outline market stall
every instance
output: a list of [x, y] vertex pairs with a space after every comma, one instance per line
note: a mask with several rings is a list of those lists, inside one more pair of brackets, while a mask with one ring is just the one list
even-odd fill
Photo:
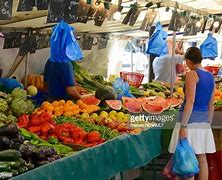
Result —
[[[184, 99], [184, 74], [177, 75], [179, 80], [175, 83], [173, 79], [174, 75], [175, 51], [176, 41], [183, 40], [184, 45], [189, 45], [191, 39], [198, 36], [197, 32], [202, 33], [198, 46], [201, 44], [203, 58], [214, 59], [220, 55], [217, 51], [220, 37], [221, 19], [217, 14], [218, 10], [216, 4], [212, 10], [200, 9], [198, 5], [174, 1], [148, 2], [140, 1], [136, 2], [84, 1], [79, 2], [70, 0], [68, 4], [55, 1], [45, 2], [36, 1], [30, 4], [25, 1], [7, 0], [0, 6], [0, 37], [4, 38], [4, 51], [16, 54], [14, 62], [9, 65], [5, 60], [1, 65], [4, 73], [0, 83], [0, 178], [25, 179], [96, 179], [100, 180], [109, 179], [121, 172], [145, 166], [158, 156], [167, 151], [171, 131], [174, 126], [178, 111]], [[48, 60], [49, 46], [51, 44], [49, 61], [65, 61], [82, 59], [85, 54], [85, 66], [89, 65], [88, 61], [95, 61], [88, 72], [80, 62], [72, 62], [70, 70], [75, 78], [75, 90], [84, 97], [78, 100], [72, 100], [64, 98], [55, 98], [49, 97], [45, 85], [43, 71], [36, 71], [37, 66], [45, 66], [38, 61], [32, 62], [35, 54], [44, 54], [44, 58]], [[169, 82], [144, 82], [143, 68], [139, 67], [136, 73], [135, 53], [140, 53], [139, 59], [143, 57], [159, 56], [166, 52], [171, 49], [172, 60], [170, 65], [171, 73]], [[129, 72], [122, 71], [120, 66], [118, 74], [110, 78], [103, 78], [109, 73], [107, 62], [98, 62], [109, 54], [116, 54], [105, 50], [110, 39], [127, 41], [125, 49], [129, 54], [127, 60]], [[215, 95], [215, 113], [212, 127], [219, 130], [215, 134], [218, 151], [221, 151], [220, 120], [222, 103], [221, 68], [220, 59], [216, 59], [218, 63], [206, 63], [206, 69], [215, 75], [217, 87]], [[155, 28], [154, 35], [150, 35], [147, 48], [146, 43], [151, 26]], [[91, 52], [96, 49], [99, 55], [94, 58]], [[103, 71], [104, 76], [95, 73], [95, 65], [97, 72]], [[209, 46], [214, 50], [209, 53]], [[109, 34], [112, 32], [121, 32], [114, 34]], [[3, 70], [7, 66], [7, 73]], [[147, 66], [146, 61], [142, 66]], [[11, 79], [14, 74], [16, 79]], [[158, 41], [164, 41], [163, 45]]]

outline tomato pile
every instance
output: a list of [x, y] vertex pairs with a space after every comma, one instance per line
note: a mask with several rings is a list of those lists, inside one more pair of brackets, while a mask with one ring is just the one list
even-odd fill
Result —
[[106, 140], [102, 139], [100, 133], [97, 131], [86, 132], [83, 128], [77, 126], [71, 123], [56, 124], [55, 122], [48, 113], [44, 112], [38, 115], [36, 114], [28, 115], [23, 115], [18, 118], [18, 123], [17, 123], [20, 128], [24, 128], [31, 132], [36, 134], [41, 138], [45, 140], [48, 140], [53, 137], [54, 138], [58, 139], [60, 142], [72, 144], [81, 145], [88, 147], [94, 146], [98, 144], [102, 143]]

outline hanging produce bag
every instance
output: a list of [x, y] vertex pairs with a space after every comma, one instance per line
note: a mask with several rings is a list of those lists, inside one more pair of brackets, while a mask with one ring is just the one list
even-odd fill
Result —
[[13, 0], [1, 0], [0, 3], [0, 20], [10, 20], [12, 16], [12, 12]]
[[162, 25], [158, 22], [156, 26], [155, 32], [152, 35], [149, 40], [148, 44], [148, 48], [146, 52], [148, 54], [153, 54], [157, 56], [159, 56], [163, 55], [168, 54], [168, 50], [167, 41], [166, 42], [168, 34], [163, 30]]
[[180, 13], [176, 11], [174, 11], [171, 17], [170, 23], [168, 27], [168, 30], [175, 31], [179, 31], [182, 26]]
[[64, 10], [64, 18], [63, 16], [64, 21], [69, 23], [73, 23], [77, 22], [77, 13], [79, 2], [79, 0], [68, 0], [70, 1], [65, 1], [66, 5], [65, 9]]
[[139, 15], [140, 14], [142, 9], [140, 8], [138, 8], [131, 16], [129, 21], [129, 25], [132, 26], [134, 25]]
[[75, 38], [73, 33], [74, 29], [74, 28], [70, 26], [66, 23], [63, 21], [62, 21], [54, 27], [52, 28], [53, 32], [51, 36], [50, 43], [50, 48], [51, 46], [50, 53], [50, 61], [55, 62], [66, 62], [79, 60], [83, 58], [83, 55], [78, 44], [76, 39]]
[[209, 33], [207, 38], [205, 40], [200, 46], [201, 53], [203, 58], [208, 58], [212, 59], [213, 57], [213, 59], [217, 57], [218, 55], [218, 47], [216, 38], [213, 37], [211, 33]]
[[199, 166], [198, 161], [194, 152], [187, 139], [188, 138], [183, 138], [185, 139], [181, 139], [178, 144], [175, 151], [173, 161], [173, 173], [181, 177], [182, 178], [190, 178], [194, 176], [199, 173]]
[[91, 6], [84, 1], [85, 0], [80, 0], [79, 3], [79, 4], [77, 12], [77, 22], [83, 23], [87, 23], [88, 19], [88, 15], [90, 7]]
[[140, 27], [140, 30], [147, 31], [150, 29], [148, 28], [152, 26], [157, 14], [157, 12], [153, 9], [148, 9], [145, 16], [144, 21], [143, 19], [142, 23]]
[[120, 100], [121, 100], [123, 96], [126, 97], [134, 97], [130, 92], [130, 87], [128, 83], [123, 81], [123, 79], [121, 78], [116, 78], [116, 79], [113, 83], [113, 87], [115, 92], [117, 95], [117, 99]]
[[131, 26], [134, 25], [135, 22], [138, 17], [141, 10], [138, 9], [138, 5], [139, 4], [136, 3], [132, 4], [130, 9], [125, 17], [122, 22], [122, 24], [126, 24], [126, 26], [129, 22]]
[[98, 49], [105, 49], [107, 46], [108, 41], [108, 37], [101, 37], [98, 41]]
[[47, 23], [59, 22], [63, 17], [65, 5], [64, 7], [64, 0], [59, 0], [61, 1], [55, 0], [50, 0], [49, 8], [48, 10]]

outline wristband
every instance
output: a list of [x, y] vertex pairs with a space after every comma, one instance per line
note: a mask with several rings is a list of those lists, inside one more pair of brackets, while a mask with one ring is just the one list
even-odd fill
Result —
[[183, 128], [187, 128], [187, 125], [183, 124], [180, 124], [180, 127]]

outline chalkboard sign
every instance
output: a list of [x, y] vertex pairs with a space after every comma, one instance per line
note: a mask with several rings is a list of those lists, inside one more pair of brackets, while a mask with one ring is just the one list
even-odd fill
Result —
[[99, 39], [98, 44], [98, 49], [105, 49], [107, 47], [108, 41], [108, 37], [103, 37]]
[[65, 22], [72, 23], [77, 22], [77, 14], [79, 2], [79, 0], [67, 0], [66, 3], [66, 4], [64, 12], [64, 16], [63, 18]]
[[19, 55], [22, 56], [26, 55], [29, 51], [31, 54], [36, 52], [37, 47], [36, 34], [31, 34], [30, 36], [28, 35], [23, 35], [21, 39], [21, 43], [19, 49]]
[[78, 8], [77, 15], [78, 19], [77, 17], [77, 22], [86, 23], [87, 23], [88, 19], [88, 14], [90, 7], [91, 6], [85, 3], [87, 2], [85, 2], [81, 0], [80, 0]]
[[62, 19], [64, 19], [64, 21], [69, 23], [73, 23], [77, 21], [77, 15], [79, 0], [51, 0], [49, 6], [48, 16], [47, 19], [47, 23], [58, 22]]
[[37, 2], [36, 6], [38, 10], [47, 10], [48, 9], [49, 1], [50, 0], [37, 0]]
[[10, 20], [12, 16], [12, 4], [13, 0], [0, 0], [0, 20]]
[[17, 10], [17, 11], [21, 12], [28, 11], [32, 11], [33, 10], [33, 6], [35, 6], [35, 0], [19, 0], [19, 4]]
[[48, 48], [50, 45], [50, 36], [48, 35], [42, 34], [38, 34], [37, 38], [36, 42], [37, 40], [37, 49], [39, 49]]
[[5, 35], [5, 39], [3, 47], [3, 49], [17, 48], [21, 45], [20, 44], [22, 33], [18, 32], [9, 32], [11, 33], [6, 33]]
[[63, 2], [66, 0], [50, 0], [49, 6], [47, 19], [47, 23], [59, 22], [62, 18], [63, 20], [64, 11], [66, 4]]
[[93, 37], [88, 36], [84, 36], [83, 39], [82, 49], [85, 50], [91, 50], [92, 49], [93, 41]]

